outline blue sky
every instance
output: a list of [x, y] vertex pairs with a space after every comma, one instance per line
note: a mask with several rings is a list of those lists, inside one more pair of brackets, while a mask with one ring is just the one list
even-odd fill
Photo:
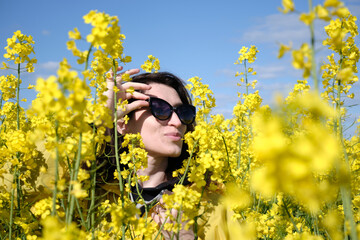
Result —
[[[236, 85], [235, 71], [242, 71], [239, 65], [234, 65], [242, 46], [256, 45], [259, 50], [258, 59], [252, 66], [259, 74], [252, 79], [257, 79], [259, 83], [257, 88], [264, 100], [264, 104], [271, 104], [274, 95], [279, 92], [285, 95], [301, 76], [301, 72], [293, 69], [289, 57], [277, 59], [279, 42], [287, 44], [292, 41], [294, 47], [298, 47], [300, 43], [309, 41], [309, 29], [298, 21], [298, 14], [283, 15], [278, 10], [282, 0], [227, 0], [222, 1], [184, 0], [180, 1], [170, 0], [128, 0], [80, 1], [20, 0], [14, 1], [0, 0], [0, 50], [6, 45], [6, 39], [12, 36], [14, 31], [19, 30], [34, 37], [37, 62], [34, 73], [23, 76], [24, 87], [29, 83], [34, 84], [38, 77], [45, 78], [55, 73], [59, 62], [65, 57], [77, 68], [74, 59], [66, 47], [69, 31], [76, 27], [84, 35], [88, 34], [90, 28], [83, 21], [82, 16], [95, 9], [108, 14], [118, 16], [122, 31], [125, 36], [125, 53], [133, 58], [133, 62], [123, 68], [138, 68], [147, 58], [150, 53], [160, 59], [161, 70], [171, 72], [186, 80], [195, 76], [201, 77], [204, 83], [209, 84], [217, 100], [217, 106], [214, 113], [222, 113], [227, 117], [231, 117], [232, 108], [237, 100], [237, 91], [245, 91]], [[360, 0], [345, 0], [345, 4], [355, 16], [360, 17]], [[296, 8], [300, 11], [308, 11], [308, 0], [294, 0]], [[325, 38], [322, 23], [318, 22], [316, 30], [319, 42], [317, 46], [321, 49], [321, 40]], [[320, 51], [318, 61], [325, 61], [326, 51]], [[355, 89], [358, 94], [354, 102], [359, 103], [360, 87], [357, 83]], [[25, 97], [33, 98], [34, 92], [24, 91]], [[0, 61], [4, 60], [2, 56], [5, 50], [1, 50]], [[313, 0], [314, 5], [324, 1]], [[358, 107], [354, 112], [360, 112]]]

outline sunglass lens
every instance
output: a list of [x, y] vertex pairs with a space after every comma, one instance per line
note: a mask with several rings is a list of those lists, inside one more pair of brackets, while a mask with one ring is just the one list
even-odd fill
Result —
[[160, 99], [154, 98], [152, 99], [151, 100], [151, 110], [154, 116], [160, 120], [165, 120], [169, 118], [171, 116], [172, 112], [172, 107], [166, 102]]
[[176, 112], [178, 115], [183, 124], [187, 125], [193, 123], [193, 122], [195, 119], [195, 108], [193, 106], [187, 105], [183, 105], [178, 108], [177, 108]]

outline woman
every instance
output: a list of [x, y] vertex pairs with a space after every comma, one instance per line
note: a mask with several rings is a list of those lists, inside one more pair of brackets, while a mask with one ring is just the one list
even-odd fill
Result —
[[[126, 107], [125, 111], [119, 109], [116, 113], [118, 119], [117, 126], [117, 130], [120, 135], [128, 133], [140, 133], [147, 153], [148, 163], [147, 168], [138, 171], [138, 175], [143, 175], [150, 176], [148, 180], [143, 182], [139, 182], [140, 191], [147, 204], [156, 201], [161, 201], [162, 194], [169, 194], [176, 183], [180, 180], [172, 177], [172, 172], [182, 166], [182, 161], [188, 157], [186, 145], [183, 142], [184, 134], [194, 129], [195, 109], [191, 104], [191, 100], [181, 80], [175, 76], [169, 73], [151, 73], [149, 74], [141, 74], [133, 77], [131, 82], [122, 83], [121, 74], [116, 75], [116, 83], [119, 90], [116, 97], [123, 100], [127, 99], [129, 102]], [[108, 98], [107, 103], [107, 108], [114, 109], [114, 82], [112, 78], [107, 79], [107, 85], [108, 91], [105, 93]], [[165, 210], [160, 204], [156, 206], [151, 215], [155, 222], [161, 225], [165, 220]], [[182, 230], [180, 234], [182, 239], [193, 239], [193, 232]], [[126, 72], [127, 74], [132, 75], [139, 73], [139, 69], [133, 69]], [[132, 200], [136, 201], [138, 197], [136, 193], [138, 191], [133, 191]], [[136, 91], [133, 94], [127, 93], [126, 90], [132, 88]], [[130, 116], [127, 125], [123, 119], [125, 115]], [[170, 237], [169, 233], [163, 232], [165, 237]], [[173, 215], [176, 216], [178, 212], [172, 211]], [[118, 71], [122, 70], [121, 66]]]

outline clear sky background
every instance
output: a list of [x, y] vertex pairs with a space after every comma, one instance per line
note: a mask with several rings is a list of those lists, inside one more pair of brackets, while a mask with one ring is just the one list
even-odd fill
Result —
[[[35, 73], [23, 76], [24, 88], [30, 83], [34, 84], [38, 77], [46, 78], [55, 74], [60, 61], [66, 57], [75, 68], [75, 60], [66, 48], [69, 31], [77, 27], [84, 37], [89, 33], [90, 28], [81, 18], [91, 10], [96, 10], [118, 16], [122, 31], [125, 36], [125, 54], [132, 57], [132, 63], [126, 65], [124, 69], [139, 68], [150, 54], [160, 59], [161, 71], [170, 71], [185, 80], [198, 75], [213, 90], [217, 103], [214, 113], [223, 113], [227, 118], [231, 117], [232, 108], [237, 102], [237, 91], [244, 92], [244, 89], [237, 86], [238, 79], [234, 76], [237, 71], [242, 71], [241, 65], [233, 65], [238, 57], [238, 51], [244, 46], [256, 45], [259, 51], [256, 62], [252, 66], [259, 74], [249, 80], [258, 79], [258, 88], [265, 104], [271, 104], [275, 93], [286, 94], [301, 77], [301, 71], [292, 68], [289, 54], [281, 60], [277, 59], [279, 44], [292, 42], [293, 47], [299, 47], [302, 42], [309, 42], [309, 29], [298, 20], [299, 14], [283, 14], [278, 11], [282, 0], [226, 0], [220, 1], [206, 0], [152, 0], [96, 0], [60, 0], [56, 1], [48, 0], [0, 0], [0, 61], [2, 61], [7, 38], [11, 37], [16, 30], [21, 30], [24, 34], [33, 36], [35, 41], [35, 51], [38, 62], [35, 66]], [[324, 23], [319, 21], [316, 25], [318, 56], [318, 62], [325, 61], [327, 53], [321, 42], [326, 36], [323, 30]], [[360, 0], [344, 0], [345, 4], [355, 16], [360, 17]], [[296, 9], [302, 12], [308, 11], [308, 0], [294, 0]], [[360, 83], [354, 87], [356, 96], [351, 103], [360, 103]], [[29, 98], [28, 105], [35, 95], [33, 90], [24, 90], [25, 97]], [[352, 120], [359, 115], [360, 106], [352, 108]], [[313, 0], [313, 6], [324, 1]], [[3, 70], [0, 74], [6, 74]]]

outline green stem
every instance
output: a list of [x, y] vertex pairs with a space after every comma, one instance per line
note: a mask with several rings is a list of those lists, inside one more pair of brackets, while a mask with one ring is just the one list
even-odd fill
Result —
[[56, 148], [55, 166], [55, 176], [54, 183], [53, 198], [52, 207], [52, 211], [51, 215], [54, 216], [56, 215], [56, 207], [57, 191], [58, 181], [59, 175], [58, 177], [59, 167], [59, 153], [58, 146], [59, 140], [58, 129], [59, 125], [58, 120], [55, 121], [55, 125], [56, 143], [57, 143]]
[[[12, 187], [11, 196], [10, 212], [9, 233], [9, 239], [11, 240], [12, 238], [12, 230], [14, 217], [15, 197], [15, 193], [17, 197], [17, 202], [18, 206], [17, 207], [17, 211], [20, 211], [21, 204], [21, 200], [19, 199], [23, 196], [21, 196], [21, 189], [19, 175], [19, 171], [17, 167], [15, 165], [13, 177], [14, 176], [13, 182], [16, 186], [16, 188]], [[17, 130], [20, 130], [20, 79], [21, 67], [19, 62], [17, 69], [17, 79], [16, 98], [16, 102], [17, 122]], [[18, 152], [17, 151], [16, 156], [16, 157], [20, 163], [20, 153]], [[20, 212], [16, 213], [19, 217], [20, 213]]]
[[[91, 229], [92, 233], [92, 239], [95, 239], [95, 205], [96, 185], [96, 161], [92, 161], [91, 163], [90, 180], [90, 205], [88, 210], [89, 212], [87, 216], [87, 220], [86, 221], [88, 229]], [[94, 154], [95, 160], [97, 155], [96, 149], [97, 145], [94, 138], [96, 133], [96, 128], [94, 124], [93, 126], [93, 131], [92, 133], [94, 137], [93, 138], [93, 146]], [[89, 60], [90, 54], [92, 50], [93, 45], [91, 44], [87, 53], [85, 64], [85, 72], [88, 68], [89, 64]], [[94, 102], [96, 105], [97, 99], [96, 90], [95, 92], [94, 97]], [[86, 80], [85, 75], [84, 77], [84, 83]]]
[[[117, 112], [117, 96], [118, 95], [114, 94], [114, 110], [113, 108], [114, 116], [114, 129], [115, 151], [116, 165], [118, 174], [119, 184], [120, 196], [122, 207], [124, 207], [124, 186], [123, 179], [121, 173], [120, 161], [118, 152], [119, 148], [118, 143], [117, 121], [118, 120], [116, 112]], [[114, 59], [113, 60], [113, 64], [114, 82], [114, 86], [116, 86], [116, 63]], [[122, 228], [122, 239], [125, 239], [125, 226], [123, 223]]]
[[180, 185], [182, 185], [185, 180], [186, 177], [189, 170], [189, 167], [193, 156], [194, 150], [195, 149], [196, 149], [199, 139], [197, 139], [192, 150], [188, 159], [188, 160], [185, 171], [182, 177], [179, 182]]
[[357, 239], [356, 223], [355, 223], [353, 214], [352, 210], [351, 193], [351, 189], [350, 191], [349, 187], [341, 186], [340, 189], [341, 194], [342, 198], [343, 206], [344, 209], [345, 219], [347, 219], [350, 225], [350, 235], [352, 240], [357, 240], [358, 238]]
[[236, 179], [235, 176], [232, 174], [231, 169], [230, 162], [230, 158], [229, 154], [228, 149], [225, 138], [221, 132], [219, 128], [218, 130], [221, 135], [224, 145], [226, 151], [227, 161], [226, 161], [228, 166], [229, 172], [230, 170], [230, 175], [236, 183]]
[[73, 198], [75, 199], [76, 207], [77, 207], [81, 222], [82, 226], [87, 230], [85, 231], [89, 231], [89, 229], [86, 223], [85, 222], [81, 208], [79, 202], [77, 198]]
[[92, 50], [93, 45], [91, 44], [88, 51], [86, 58], [85, 65], [85, 72], [88, 68], [90, 54]]
[[[345, 185], [343, 183], [340, 187], [340, 191], [343, 204], [345, 219], [347, 219], [350, 225], [350, 235], [352, 240], [358, 240], [357, 235], [356, 224], [354, 218], [352, 207], [351, 185], [351, 182], [349, 182], [349, 183]], [[345, 160], [346, 167], [347, 169], [346, 170], [349, 175], [351, 174], [348, 157], [345, 146], [343, 140], [342, 127], [341, 120], [341, 116], [339, 116], [339, 121], [338, 119], [339, 125], [339, 135], [342, 145], [343, 152]]]
[[290, 220], [292, 223], [296, 231], [296, 232], [301, 233], [297, 227], [292, 215], [289, 211], [287, 205], [285, 201], [285, 200], [284, 198], [283, 205], [285, 210], [290, 219]]
[[[88, 227], [92, 230], [92, 239], [95, 239], [95, 206], [96, 188], [96, 162], [94, 161], [92, 161], [91, 166], [91, 180], [90, 199], [90, 204], [89, 209], [90, 213], [87, 218]], [[96, 145], [94, 148], [95, 153], [94, 153], [96, 157]], [[89, 222], [89, 218], [90, 216], [90, 220]]]
[[0, 99], [0, 110], [2, 108], [3, 96], [3, 92], [1, 92]]
[[239, 145], [238, 154], [237, 164], [237, 168], [238, 170], [241, 166], [241, 152], [242, 136], [240, 132], [240, 136], [238, 138], [238, 147]]
[[21, 73], [20, 68], [20, 63], [18, 64], [17, 75], [18, 75], [17, 78], [17, 97], [16, 95], [17, 101], [16, 99], [17, 105], [17, 130], [20, 130], [20, 103], [19, 105], [20, 101], [20, 71]]
[[[352, 209], [351, 184], [351, 179], [350, 182], [341, 185], [340, 188], [341, 197], [343, 204], [345, 219], [349, 222], [350, 226], [350, 236], [352, 240], [358, 240], [357, 236], [356, 223], [355, 223]], [[337, 98], [336, 105], [337, 117], [336, 121], [334, 125], [335, 133], [341, 142], [345, 161], [346, 170], [347, 174], [351, 175], [351, 171], [350, 169], [348, 157], [345, 146], [343, 140], [343, 131], [341, 113], [341, 80], [337, 78]], [[340, 71], [343, 66], [342, 66], [344, 58], [340, 51]], [[344, 223], [344, 227], [346, 230], [346, 220]], [[338, 173], [341, 170], [337, 169]]]
[[156, 240], [164, 227], [165, 223], [167, 223], [167, 221], [169, 218], [169, 216], [167, 216], [165, 220], [160, 227], [154, 239], [152, 240]]
[[[145, 214], [145, 219], [147, 219], [148, 215], [148, 207], [146, 203], [145, 204], [145, 200], [142, 195], [139, 188], [139, 184], [137, 176], [137, 172], [135, 168], [135, 165], [134, 156], [132, 156], [133, 161], [134, 165], [134, 173], [133, 173], [135, 177], [135, 184], [137, 193], [140, 198], [141, 198], [142, 202], [144, 202]], [[145, 227], [147, 227], [147, 220], [145, 223]]]
[[[194, 219], [194, 239], [197, 240], [198, 238], [198, 225], [197, 221], [199, 217], [200, 216], [196, 216]], [[201, 200], [203, 196], [205, 191], [205, 187], [203, 187], [202, 190], [200, 198], [198, 203], [196, 209], [200, 209], [201, 204]]]
[[246, 63], [246, 58], [244, 61], [244, 66], [245, 72], [244, 70], [245, 80], [246, 94], [247, 96], [248, 94], [248, 73]]
[[[80, 132], [78, 147], [78, 153], [75, 164], [74, 165], [73, 173], [71, 179], [71, 181], [76, 181], [77, 178], [80, 165], [81, 157], [82, 138], [82, 132]], [[72, 195], [70, 197], [70, 203], [69, 210], [66, 221], [67, 225], [68, 225], [71, 223], [73, 216], [75, 201], [75, 197], [76, 196]], [[70, 193], [71, 195], [72, 184], [70, 186]]]
[[[178, 223], [178, 227], [176, 235], [178, 237], [175, 239], [180, 239], [180, 232], [183, 227], [181, 223], [182, 223], [181, 215], [183, 203], [181, 203], [180, 208], [177, 214], [176, 221]], [[174, 233], [172, 236], [172, 240], [175, 236], [175, 235]]]
[[[310, 51], [311, 61], [311, 73], [312, 79], [313, 77], [315, 91], [318, 93], [319, 91], [319, 86], [316, 69], [315, 49], [315, 41], [314, 26], [314, 22], [312, 21], [309, 26], [310, 27], [311, 41]], [[312, 0], [308, 0], [309, 8], [311, 12], [313, 9], [312, 4]]]
[[[10, 211], [9, 228], [9, 240], [13, 239], [12, 238], [12, 232], [13, 222], [14, 210], [15, 192], [15, 188], [12, 187], [11, 194]], [[14, 176], [13, 183], [17, 182], [16, 181], [17, 166], [15, 166], [14, 172]]]
[[[114, 116], [114, 126], [115, 154], [117, 169], [119, 182], [120, 196], [123, 203], [124, 197], [124, 190], [123, 179], [121, 174], [120, 161], [118, 151], [119, 150], [118, 141], [117, 122], [118, 118], [117, 117], [116, 111], [117, 113], [117, 100], [118, 102], [117, 96], [118, 95], [114, 94], [114, 110], [113, 108]], [[113, 60], [114, 83], [116, 87], [116, 77], [115, 60]]]

